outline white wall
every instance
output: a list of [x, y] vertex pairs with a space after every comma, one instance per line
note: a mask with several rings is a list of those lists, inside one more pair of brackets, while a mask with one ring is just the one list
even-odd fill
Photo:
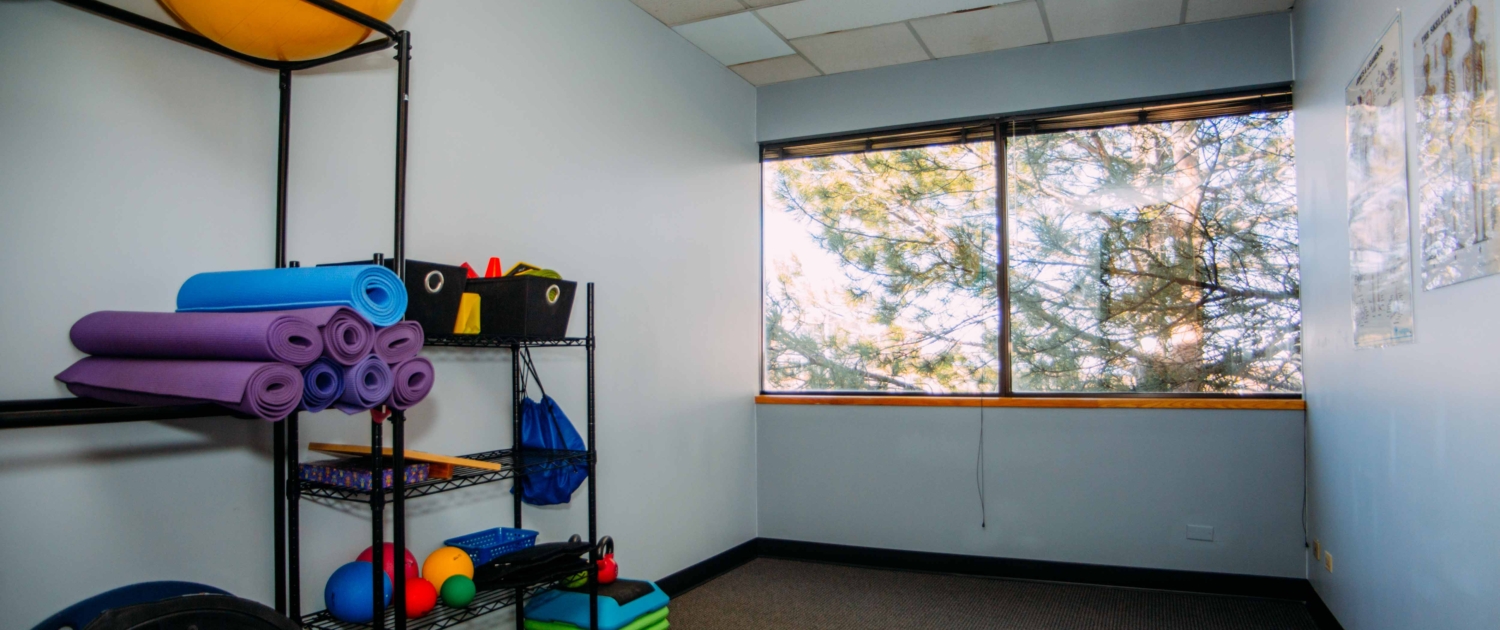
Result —
[[[493, 254], [508, 264], [523, 260], [559, 270], [566, 278], [597, 282], [600, 532], [614, 536], [625, 575], [656, 579], [755, 537], [754, 393], [757, 384], [759, 243], [743, 236], [759, 233], [754, 88], [625, 0], [574, 2], [423, 0], [403, 13], [413, 41], [408, 257], [481, 266]], [[389, 202], [392, 183], [393, 64], [383, 55], [357, 60], [294, 79], [290, 253], [306, 263], [346, 260], [390, 251]], [[458, 453], [509, 446], [509, 354], [496, 351], [430, 350], [440, 379], [431, 400], [410, 413], [411, 448]], [[512, 522], [507, 487], [496, 485], [412, 503], [409, 543], [423, 554], [445, 538]], [[364, 546], [360, 517], [335, 510], [305, 509], [307, 576], [325, 576]], [[582, 350], [535, 350], [547, 388], [582, 430], [586, 409]], [[527, 509], [524, 521], [550, 541], [587, 533], [582, 491], [572, 508]], [[360, 439], [368, 430], [363, 420], [327, 413], [302, 422], [308, 439]], [[583, 335], [582, 286], [570, 332]], [[321, 579], [303, 587], [305, 598], [321, 599]]]
[[[755, 536], [754, 409], [749, 396], [756, 390], [758, 243], [725, 236], [758, 232], [754, 89], [625, 0], [557, 1], [409, 0], [395, 21], [414, 32], [408, 246], [412, 259], [482, 263], [490, 254], [552, 266], [570, 278], [598, 282], [600, 525], [616, 539], [625, 576], [660, 578]], [[0, 281], [0, 397], [35, 398], [66, 395], [50, 378], [77, 357], [66, 330], [83, 313], [102, 308], [171, 309], [179, 282], [197, 271], [271, 265], [276, 109], [276, 76], [49, 2], [6, 0], [0, 14], [0, 256], [13, 272]], [[0, 627], [27, 627], [71, 602], [115, 586], [150, 579], [194, 579], [269, 602], [271, 583], [270, 428], [254, 421], [199, 420], [8, 432], [0, 442], [0, 522]], [[291, 257], [309, 264], [389, 253], [395, 70], [386, 54], [296, 76], [291, 197]], [[430, 350], [440, 378], [431, 399], [411, 413], [409, 443], [415, 449], [461, 453], [509, 446], [509, 356], [502, 352]], [[508, 483], [413, 501], [408, 542], [421, 555], [445, 538], [511, 522]], [[323, 579], [367, 545], [367, 511], [303, 504], [305, 609], [320, 609]], [[548, 350], [536, 354], [548, 388], [580, 426], [585, 416], [582, 351]], [[368, 419], [329, 413], [303, 419], [303, 440], [367, 440]], [[526, 522], [551, 540], [586, 530], [581, 492], [573, 508], [527, 509]], [[572, 333], [582, 334], [581, 287]]]
[[[1311, 448], [1310, 469], [1312, 532], [1335, 555], [1334, 573], [1313, 566], [1309, 576], [1325, 601], [1348, 630], [1449, 629], [1492, 628], [1500, 617], [1500, 538], [1500, 484], [1500, 424], [1496, 420], [1495, 374], [1500, 371], [1500, 335], [1489, 314], [1500, 308], [1500, 277], [1490, 277], [1416, 295], [1416, 343], [1384, 349], [1355, 351], [1352, 342], [1345, 172], [1344, 89], [1399, 8], [1405, 17], [1403, 49], [1408, 103], [1412, 103], [1413, 37], [1443, 3], [1438, 0], [1314, 0], [1298, 3], [1296, 15], [1298, 179], [1302, 213], [1303, 302]], [[1412, 191], [1421, 181], [1415, 150], [1414, 118], [1409, 105], [1408, 138]], [[1476, 2], [1494, 19], [1494, 2]]]
[[[1301, 522], [1303, 413], [1291, 411], [1035, 409], [984, 408], [984, 484], [988, 525], [982, 528], [977, 476], [980, 439], [980, 408], [761, 406], [759, 412], [760, 535], [765, 537], [919, 551], [1107, 565], [1301, 578], [1305, 567]], [[1188, 524], [1214, 527], [1214, 542], [1187, 540]]]
[[758, 138], [768, 141], [986, 116], [1192, 94], [1289, 82], [1292, 78], [1292, 46], [1287, 13], [1170, 27], [810, 78], [759, 88]]
[[[0, 398], [51, 398], [69, 394], [51, 378], [79, 356], [66, 337], [74, 320], [96, 308], [170, 310], [180, 281], [199, 270], [270, 266], [272, 262], [275, 144], [275, 76], [53, 3], [0, 1], [0, 264], [11, 270], [0, 281]], [[205, 420], [6, 431], [0, 441], [0, 621], [2, 628], [26, 628], [74, 601], [123, 584], [162, 579], [200, 580], [266, 602], [271, 594], [272, 499], [269, 425], [260, 421]]]

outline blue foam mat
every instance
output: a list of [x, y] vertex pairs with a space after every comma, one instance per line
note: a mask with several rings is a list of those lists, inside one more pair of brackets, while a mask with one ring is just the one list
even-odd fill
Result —
[[397, 275], [384, 267], [372, 265], [350, 265], [200, 273], [189, 278], [179, 289], [176, 308], [180, 312], [246, 312], [273, 311], [332, 306], [347, 306], [377, 326], [389, 326], [401, 320], [406, 311], [407, 297], [405, 286]]

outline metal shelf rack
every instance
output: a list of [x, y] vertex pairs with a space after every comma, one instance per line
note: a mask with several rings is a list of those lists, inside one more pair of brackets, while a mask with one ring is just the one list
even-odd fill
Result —
[[[289, 533], [290, 615], [306, 628], [332, 629], [383, 628], [387, 620], [396, 629], [442, 628], [514, 606], [516, 630], [524, 630], [524, 599], [552, 587], [555, 578], [519, 588], [480, 593], [474, 604], [464, 609], [439, 608], [418, 620], [406, 620], [404, 598], [393, 597], [394, 607], [374, 624], [352, 624], [333, 620], [323, 611], [302, 616], [300, 599], [298, 502], [310, 498], [369, 503], [376, 515], [373, 522], [380, 523], [382, 506], [389, 500], [396, 506], [395, 537], [404, 541], [404, 500], [485, 484], [585, 462], [590, 466], [586, 482], [588, 498], [589, 582], [591, 595], [597, 598], [597, 544], [598, 540], [596, 486], [597, 472], [595, 382], [595, 349], [594, 284], [587, 284], [587, 335], [573, 338], [429, 337], [426, 345], [475, 348], [502, 348], [510, 350], [512, 369], [511, 423], [513, 448], [473, 454], [464, 457], [502, 463], [501, 471], [456, 468], [453, 478], [406, 484], [403, 475], [394, 474], [392, 488], [384, 488], [380, 475], [374, 477], [375, 486], [370, 492], [299, 480], [297, 471], [289, 468], [288, 501]], [[522, 367], [522, 348], [579, 347], [586, 349], [587, 399], [586, 451], [547, 451], [522, 448], [520, 416]], [[521, 494], [512, 494], [513, 527], [523, 527]], [[393, 454], [401, 454], [400, 411], [392, 414], [394, 441]], [[393, 593], [404, 593], [405, 574], [397, 571]], [[378, 425], [372, 431], [372, 452], [378, 452], [381, 447]], [[296, 424], [289, 424], [289, 443], [295, 452], [297, 443]], [[597, 628], [597, 605], [591, 611], [591, 628]], [[392, 469], [404, 470], [404, 463], [398, 456]], [[404, 556], [404, 548], [398, 547], [395, 552], [398, 557]], [[377, 546], [380, 534], [376, 529]]]
[[[514, 448], [476, 455], [511, 466], [494, 473], [459, 473], [452, 479], [406, 486], [403, 475], [395, 475], [393, 487], [354, 495], [330, 487], [299, 481], [297, 456], [299, 413], [294, 413], [273, 428], [275, 540], [275, 609], [311, 628], [443, 628], [512, 606], [518, 606], [516, 627], [524, 628], [520, 608], [526, 598], [555, 586], [555, 580], [514, 589], [481, 593], [470, 607], [458, 610], [441, 607], [423, 618], [407, 623], [404, 597], [394, 597], [394, 608], [382, 611], [379, 600], [372, 602], [378, 613], [373, 625], [337, 623], [322, 612], [300, 617], [299, 503], [303, 497], [366, 501], [371, 505], [373, 564], [382, 565], [385, 502], [392, 502], [395, 555], [405, 555], [404, 500], [516, 477], [581, 461], [595, 462], [594, 433], [594, 364], [593, 287], [589, 284], [588, 337], [553, 340], [477, 338], [435, 338], [427, 343], [433, 346], [511, 349], [514, 384], [520, 382], [519, 350], [524, 347], [586, 347], [588, 351], [588, 451], [582, 453], [526, 452], [520, 448], [519, 393], [512, 400]], [[405, 249], [405, 211], [411, 34], [332, 0], [302, 0], [384, 36], [320, 59], [292, 62], [265, 60], [233, 51], [202, 36], [95, 0], [54, 0], [62, 4], [250, 65], [278, 72], [280, 89], [275, 237], [275, 266], [287, 267], [287, 205], [292, 73], [392, 48], [397, 62], [395, 151], [393, 271], [404, 277]], [[0, 430], [176, 419], [240, 416], [224, 408], [207, 404], [137, 407], [76, 398], [0, 401]], [[393, 469], [404, 469], [404, 412], [396, 411], [386, 420], [391, 426]], [[597, 543], [595, 475], [591, 464], [588, 505], [590, 541]], [[372, 422], [371, 441], [374, 467], [380, 469], [384, 425]], [[597, 596], [596, 554], [590, 550], [590, 592]], [[515, 526], [522, 524], [519, 494], [514, 500]], [[404, 592], [405, 572], [396, 572], [396, 593]], [[383, 590], [378, 572], [373, 591]]]

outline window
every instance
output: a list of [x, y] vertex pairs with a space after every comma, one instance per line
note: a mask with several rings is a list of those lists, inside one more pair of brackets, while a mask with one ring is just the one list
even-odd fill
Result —
[[873, 392], [945, 394], [1296, 394], [1301, 388], [1297, 214], [1289, 95], [1277, 93], [1020, 120], [1000, 120], [763, 148], [764, 390], [770, 392]]

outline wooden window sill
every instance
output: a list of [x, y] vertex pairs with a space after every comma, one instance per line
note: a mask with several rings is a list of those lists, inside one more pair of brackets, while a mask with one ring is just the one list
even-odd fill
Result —
[[953, 397], [931, 396], [828, 396], [806, 395], [758, 395], [755, 399], [756, 404], [791, 405], [889, 406], [940, 407], [1097, 408], [1152, 409], [1224, 409], [1247, 410], [1306, 410], [1305, 400], [1299, 399], [1225, 398], [1067, 397]]

